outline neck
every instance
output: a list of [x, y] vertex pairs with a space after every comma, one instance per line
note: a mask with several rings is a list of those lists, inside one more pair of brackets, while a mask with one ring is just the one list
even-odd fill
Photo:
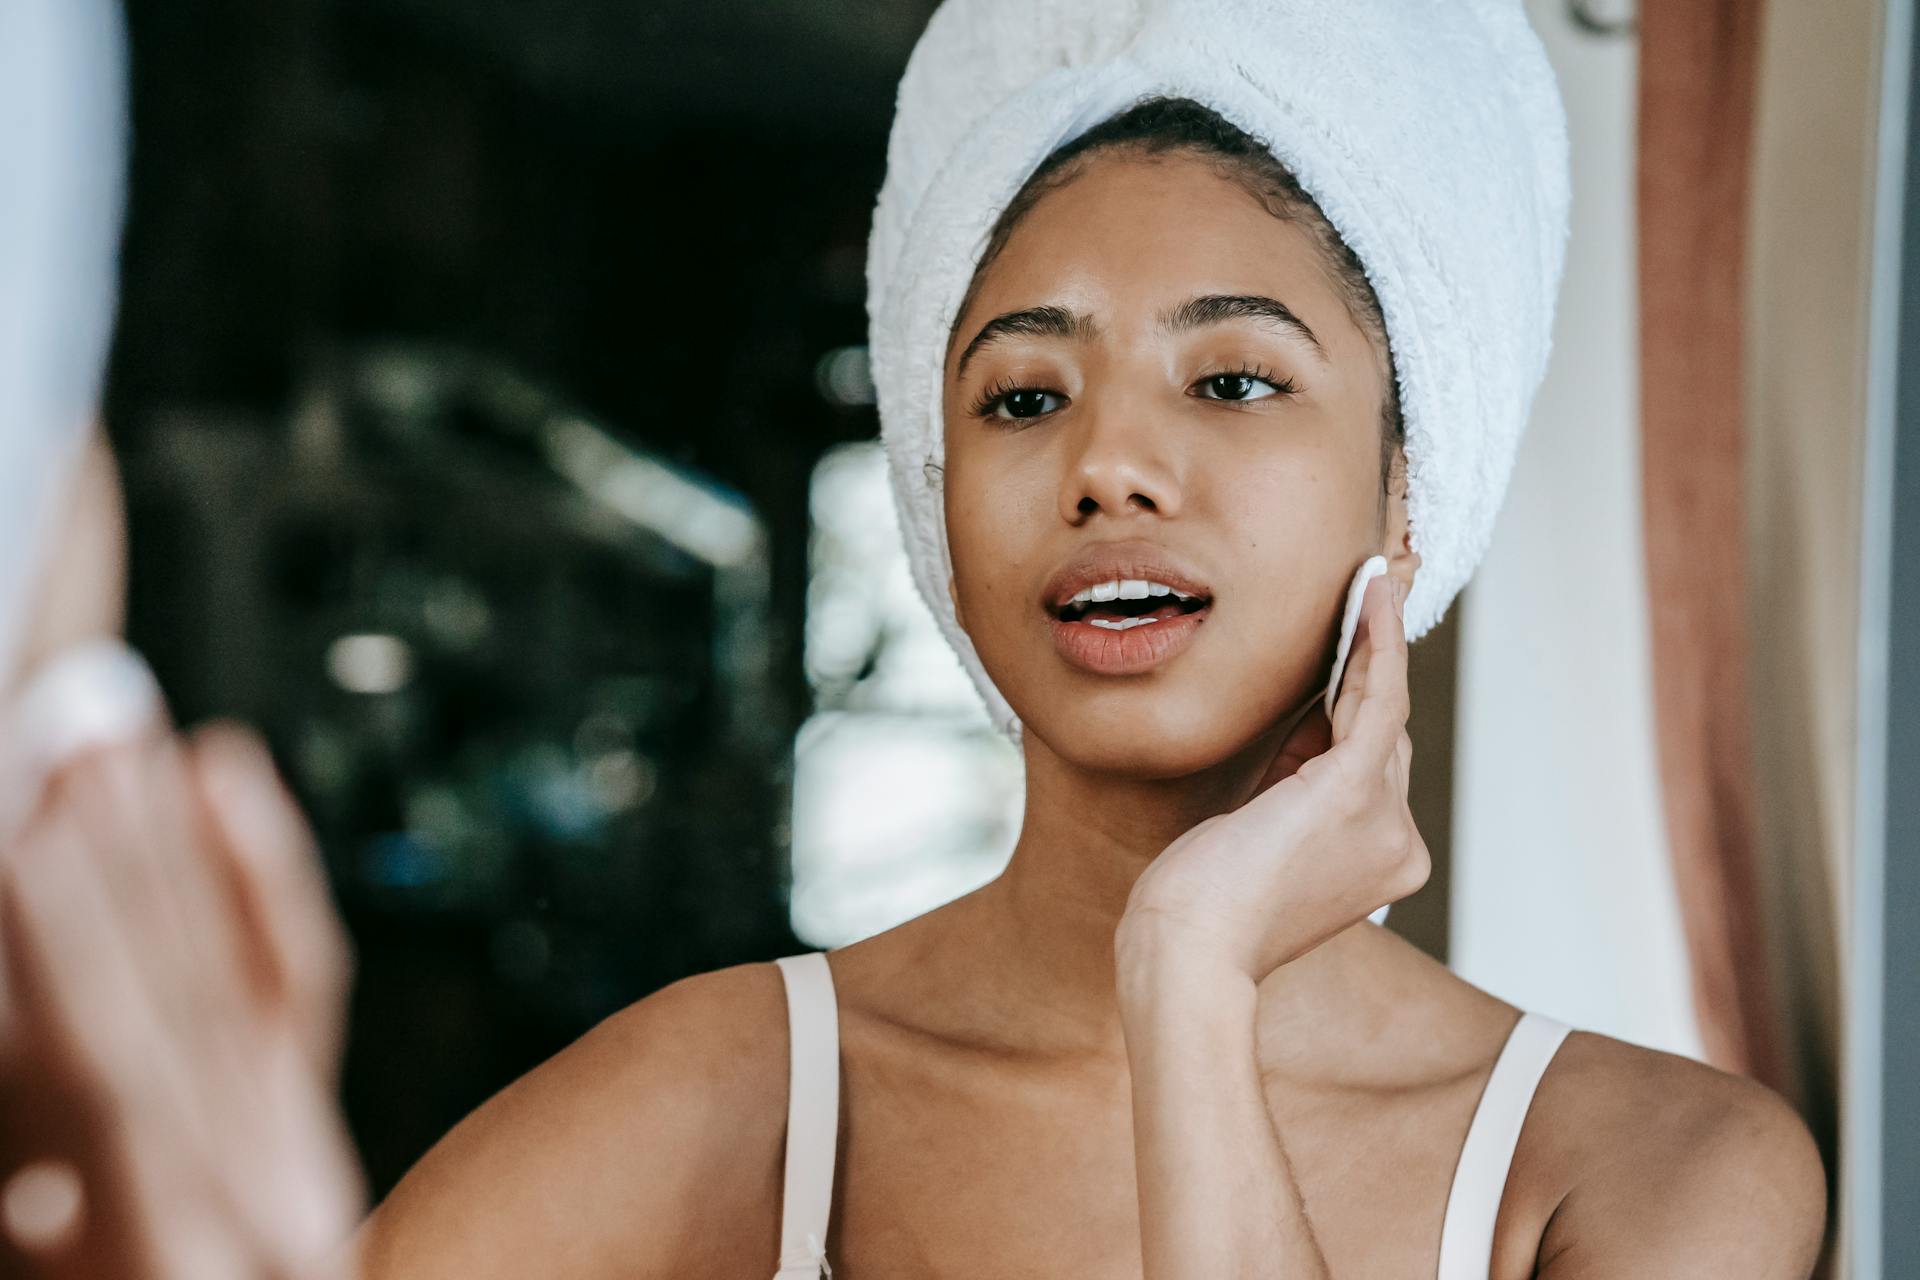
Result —
[[[1125, 1062], [1125, 1044], [1114, 979], [1114, 935], [1137, 877], [1171, 842], [1203, 819], [1238, 808], [1253, 792], [1279, 745], [1296, 722], [1298, 714], [1233, 758], [1195, 774], [1169, 779], [1126, 778], [1078, 769], [1028, 737], [1026, 819], [1005, 873], [966, 898], [941, 949], [946, 958], [978, 970], [978, 989], [991, 1004], [1004, 1039], [1048, 1058]], [[1363, 920], [1262, 979], [1262, 1026], [1278, 1024], [1310, 1035], [1354, 1003], [1375, 927]]]

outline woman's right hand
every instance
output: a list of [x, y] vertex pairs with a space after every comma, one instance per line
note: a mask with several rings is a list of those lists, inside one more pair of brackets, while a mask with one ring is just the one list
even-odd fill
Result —
[[345, 1247], [364, 1210], [365, 1190], [333, 1097], [351, 962], [309, 831], [260, 742], [244, 730], [219, 725], [184, 741], [167, 732], [89, 752], [60, 768], [23, 835], [0, 853], [0, 955], [4, 955], [8, 1020], [0, 1044], [0, 1215], [13, 1267], [40, 1277], [136, 1277], [140, 1280], [343, 1280], [353, 1272]]
[[1170, 843], [1137, 877], [1116, 935], [1116, 958], [1131, 961], [1170, 945], [1184, 962], [1214, 963], [1258, 981], [1381, 907], [1419, 890], [1431, 872], [1430, 855], [1407, 806], [1410, 763], [1408, 662], [1399, 579], [1383, 576], [1369, 583], [1363, 596], [1364, 642], [1353, 649], [1330, 722], [1318, 700], [1281, 745], [1251, 798], [1233, 810], [1204, 819]]

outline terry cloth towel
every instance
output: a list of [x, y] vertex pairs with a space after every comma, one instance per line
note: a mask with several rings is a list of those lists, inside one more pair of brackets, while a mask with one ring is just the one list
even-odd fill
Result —
[[16, 663], [27, 608], [45, 559], [46, 544], [96, 409], [114, 315], [126, 152], [124, 33], [116, 0], [0, 0], [0, 689]]
[[91, 641], [50, 657], [34, 672], [16, 671], [29, 608], [46, 562], [49, 542], [97, 407], [115, 307], [126, 150], [126, 53], [117, 0], [5, 0], [0, 3], [0, 848], [32, 810], [44, 777], [66, 759], [91, 746], [132, 737], [165, 712], [147, 664], [116, 638]]
[[943, 360], [946, 338], [996, 216], [1051, 150], [1150, 95], [1189, 96], [1264, 141], [1312, 197], [1362, 263], [1381, 304], [1407, 429], [1410, 541], [1423, 560], [1404, 610], [1409, 641], [1438, 622], [1485, 552], [1547, 356], [1569, 225], [1570, 175], [1564, 106], [1543, 48], [1517, 0], [946, 0], [915, 45], [900, 86], [868, 251], [870, 358], [889, 470], [916, 586], [983, 696], [994, 724], [1017, 741], [1021, 727], [953, 616], [941, 489]]

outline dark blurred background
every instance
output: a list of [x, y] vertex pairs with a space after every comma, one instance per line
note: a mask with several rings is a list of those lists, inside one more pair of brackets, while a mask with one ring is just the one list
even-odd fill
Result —
[[[788, 924], [783, 841], [791, 740], [810, 703], [797, 641], [806, 581], [808, 475], [826, 447], [876, 433], [870, 405], [835, 403], [816, 387], [822, 354], [864, 341], [864, 250], [894, 86], [931, 3], [630, 3], [620, 0], [129, 0], [135, 140], [122, 309], [107, 406], [125, 463], [136, 552], [131, 624], [187, 720], [234, 712], [261, 725], [314, 817], [361, 960], [345, 1086], [351, 1118], [378, 1191], [468, 1109], [606, 1014], [682, 974], [802, 948]], [[589, 482], [626, 464], [635, 503], [655, 484], [710, 506], [657, 529]]]
[[[375, 1194], [484, 1098], [615, 1010], [681, 975], [850, 940], [990, 878], [1017, 828], [1017, 778], [910, 595], [901, 561], [881, 575], [868, 537], [891, 538], [864, 365], [866, 240], [896, 84], [932, 1], [129, 0], [135, 140], [120, 322], [107, 413], [126, 474], [134, 553], [130, 629], [167, 684], [182, 722], [233, 713], [261, 727], [314, 820], [360, 961], [343, 1089]], [[844, 861], [841, 896], [816, 890], [810, 934], [797, 936], [795, 876], [805, 838]], [[863, 821], [893, 850], [903, 829], [947, 844], [892, 868], [846, 854]], [[1451, 640], [1445, 630], [1413, 652], [1450, 682], [1443, 702], [1421, 695], [1432, 742], [1451, 742]], [[1432, 884], [1394, 917], [1439, 945], [1445, 859]], [[906, 794], [937, 774], [951, 804], [875, 814], [875, 795]], [[1439, 756], [1424, 778], [1440, 855], [1450, 777]], [[795, 803], [796, 739], [816, 771], [818, 803]], [[823, 483], [833, 487], [839, 531], [813, 518]], [[903, 742], [944, 715], [956, 728]]]

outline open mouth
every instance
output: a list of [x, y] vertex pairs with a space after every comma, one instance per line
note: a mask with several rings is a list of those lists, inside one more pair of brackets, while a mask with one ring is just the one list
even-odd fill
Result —
[[1149, 626], [1169, 619], [1200, 612], [1210, 607], [1211, 597], [1188, 594], [1162, 583], [1136, 579], [1111, 581], [1084, 589], [1064, 604], [1054, 607], [1053, 615], [1064, 623], [1082, 623], [1105, 630], [1122, 631]]
[[[1064, 569], [1057, 577], [1059, 584], [1046, 608], [1051, 636], [1057, 651], [1066, 662], [1096, 676], [1141, 676], [1172, 660], [1192, 645], [1210, 613], [1212, 598], [1205, 585], [1172, 566], [1152, 566], [1147, 553], [1135, 554], [1133, 564], [1115, 565], [1123, 553], [1109, 550], [1105, 566]], [[1139, 575], [1088, 582], [1091, 573], [1129, 572]]]

